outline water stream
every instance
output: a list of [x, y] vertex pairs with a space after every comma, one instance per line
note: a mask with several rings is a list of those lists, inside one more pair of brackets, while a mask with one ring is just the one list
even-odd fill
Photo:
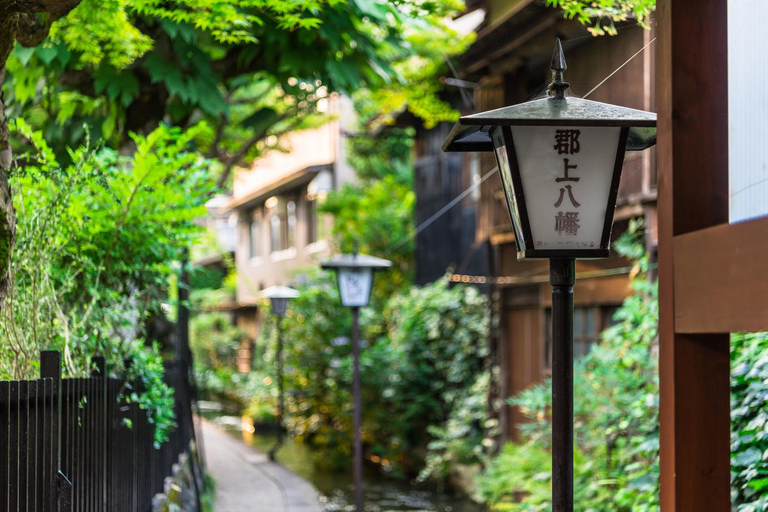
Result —
[[[366, 512], [483, 512], [485, 508], [470, 501], [439, 493], [428, 486], [415, 485], [409, 482], [387, 478], [374, 468], [366, 468], [364, 479], [364, 499]], [[320, 500], [325, 512], [354, 511], [353, 482], [351, 471], [345, 472], [332, 472], [315, 466], [312, 448], [287, 438], [284, 445], [277, 453], [277, 461], [312, 483], [320, 493]], [[273, 445], [275, 438], [273, 433], [260, 431], [243, 422], [240, 417], [217, 414], [205, 414], [208, 418], [230, 434], [259, 450], [265, 452]]]

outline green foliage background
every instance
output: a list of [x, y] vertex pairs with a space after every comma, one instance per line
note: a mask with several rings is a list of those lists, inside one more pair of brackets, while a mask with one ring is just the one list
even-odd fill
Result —
[[[464, 8], [460, 1], [310, 0], [139, 0], [84, 0], [69, 15], [54, 21], [48, 38], [36, 48], [17, 45], [8, 64], [3, 90], [7, 117], [16, 119], [13, 142], [18, 164], [11, 177], [19, 224], [12, 274], [12, 295], [2, 309], [0, 370], [6, 378], [25, 378], [35, 373], [38, 349], [61, 348], [68, 375], [87, 374], [91, 355], [106, 354], [112, 371], [121, 374], [123, 357], [134, 358], [134, 377], [143, 379], [147, 393], [129, 398], [140, 401], [160, 425], [159, 441], [173, 424], [168, 410], [170, 390], [161, 386], [163, 347], [143, 342], [146, 323], [175, 313], [177, 263], [200, 233], [195, 219], [205, 213], [204, 204], [217, 185], [226, 186], [234, 166], [246, 165], [268, 150], [282, 150], [281, 135], [327, 122], [324, 107], [335, 92], [358, 92], [370, 112], [385, 113], [393, 104], [378, 97], [384, 87], [431, 123], [456, 115], [438, 96], [440, 89], [436, 77], [450, 52], [461, 52], [473, 38], [456, 33], [446, 21]], [[333, 205], [355, 202], [358, 211], [385, 207], [393, 222], [373, 229], [403, 234], [414, 199], [404, 180], [381, 175], [369, 188], [345, 191]], [[207, 333], [197, 355], [208, 358], [206, 380], [224, 386], [234, 377], [224, 361], [231, 356], [242, 333], [227, 327], [222, 314], [198, 320], [197, 332]], [[391, 290], [403, 286], [411, 271], [409, 257], [401, 252]], [[266, 392], [268, 376], [260, 375], [238, 383], [256, 397]], [[197, 286], [220, 286], [224, 276], [198, 271], [191, 277]], [[430, 90], [406, 100], [409, 91], [423, 82]], [[348, 214], [346, 226], [360, 221]]]
[[[617, 324], [603, 332], [600, 343], [575, 364], [575, 509], [584, 512], [657, 512], [659, 508], [659, 432], [658, 421], [659, 395], [657, 342], [658, 303], [656, 286], [646, 281], [647, 262], [641, 241], [632, 234], [641, 231], [641, 224], [634, 224], [627, 235], [617, 242], [617, 248], [621, 253], [638, 261], [633, 287], [635, 294], [627, 298], [615, 317]], [[732, 501], [735, 512], [756, 512], [765, 510], [768, 503], [768, 465], [765, 461], [768, 445], [765, 427], [768, 423], [768, 392], [765, 385], [768, 374], [768, 334], [734, 334], [731, 339]], [[492, 510], [518, 512], [549, 512], [551, 508], [551, 470], [549, 406], [551, 402], [551, 381], [546, 381], [510, 399], [510, 404], [520, 408], [530, 421], [520, 426], [524, 441], [520, 444], [507, 444], [497, 457], [488, 459], [485, 473], [477, 479], [479, 494]]]
[[765, 384], [768, 380], [768, 334], [734, 334], [731, 338], [731, 366], [732, 370], [731, 391], [731, 452], [732, 498], [735, 512], [756, 512], [768, 509], [768, 432], [768, 389]]
[[[146, 137], [133, 135], [137, 150], [133, 157], [125, 157], [110, 149], [82, 147], [70, 152], [73, 164], [61, 167], [40, 133], [32, 131], [26, 123], [18, 119], [13, 127], [15, 135], [36, 149], [28, 154], [19, 153], [10, 179], [18, 215], [17, 238], [11, 272], [11, 293], [0, 311], [0, 370], [5, 378], [24, 379], [37, 378], [39, 350], [60, 349], [66, 377], [89, 375], [92, 356], [105, 355], [110, 373], [142, 380], [147, 392], [127, 397], [140, 402], [157, 426], [156, 440], [162, 443], [173, 424], [172, 393], [163, 382], [162, 347], [144, 342], [146, 321], [171, 309], [167, 301], [184, 248], [192, 243], [201, 230], [195, 221], [205, 210], [204, 205], [212, 186], [204, 161], [187, 149], [196, 134], [162, 126]], [[122, 363], [127, 357], [135, 361], [129, 374]]]
[[[487, 300], [472, 288], [449, 288], [446, 280], [420, 288], [414, 287], [391, 296], [384, 310], [374, 307], [362, 309], [361, 326], [363, 345], [361, 364], [363, 388], [363, 438], [370, 454], [379, 457], [385, 470], [399, 474], [409, 474], [422, 468], [428, 440], [426, 426], [442, 426], [469, 391], [473, 383], [485, 370], [487, 347], [485, 340], [488, 324]], [[317, 276], [300, 287], [301, 295], [291, 306], [291, 315], [285, 323], [288, 427], [293, 434], [317, 447], [321, 461], [337, 469], [347, 462], [351, 445], [351, 380], [352, 376], [349, 311], [340, 306], [336, 285], [330, 276]]]

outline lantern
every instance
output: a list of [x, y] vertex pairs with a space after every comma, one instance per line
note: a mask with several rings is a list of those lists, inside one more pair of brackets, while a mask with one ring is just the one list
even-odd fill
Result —
[[551, 63], [556, 76], [550, 87], [551, 94], [545, 98], [495, 110], [462, 117], [449, 135], [443, 146], [444, 151], [494, 151], [496, 158], [510, 215], [513, 223], [519, 259], [582, 258], [604, 258], [609, 255], [611, 230], [625, 151], [643, 150], [655, 144], [656, 132], [656, 114], [564, 95], [570, 84], [563, 81], [563, 73], [567, 68], [559, 39]]

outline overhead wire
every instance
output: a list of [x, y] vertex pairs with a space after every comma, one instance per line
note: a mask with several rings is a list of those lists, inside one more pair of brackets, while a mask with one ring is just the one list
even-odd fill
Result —
[[428, 219], [422, 223], [408, 234], [397, 242], [391, 245], [384, 253], [385, 256], [398, 249], [411, 240], [421, 232], [428, 227], [472, 192], [484, 182], [493, 174], [498, 171], [498, 167], [495, 167], [488, 172], [479, 180], [474, 183], [439, 210]]
[[587, 98], [608, 80], [612, 77], [628, 64], [636, 57], [640, 54], [653, 43], [658, 39], [655, 37], [650, 41], [624, 63], [615, 70], [599, 83], [596, 86], [583, 96], [583, 100]]

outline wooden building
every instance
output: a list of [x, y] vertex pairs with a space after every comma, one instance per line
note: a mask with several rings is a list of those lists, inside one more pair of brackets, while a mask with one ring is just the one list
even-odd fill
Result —
[[[645, 110], [655, 111], [653, 84], [654, 34], [635, 24], [620, 25], [617, 37], [594, 38], [579, 22], [564, 19], [560, 10], [545, 7], [543, 0], [471, 1], [469, 9], [485, 9], [485, 21], [478, 31], [477, 40], [460, 59], [455, 82], [464, 86], [472, 101], [463, 101], [460, 95], [454, 103], [464, 115], [521, 103], [544, 94], [551, 78], [549, 67], [556, 37], [562, 39], [568, 65], [565, 77], [575, 95], [609, 103]], [[416, 270], [420, 277], [434, 279], [443, 274], [447, 267], [434, 268], [435, 259], [424, 255], [439, 245], [431, 240], [443, 239], [443, 244], [460, 244], [469, 249], [481, 247], [485, 262], [474, 261], [472, 266], [453, 266], [456, 274], [514, 278], [514, 284], [496, 285], [491, 294], [498, 319], [498, 332], [495, 346], [501, 372], [498, 395], [508, 398], [548, 375], [550, 367], [550, 334], [551, 294], [547, 261], [518, 261], [513, 234], [498, 172], [485, 180], [474, 200], [464, 199], [458, 212], [439, 229], [423, 231], [417, 241], [417, 265], [426, 261], [432, 265], [428, 272]], [[577, 262], [577, 270], [581, 275], [575, 300], [575, 355], [584, 354], [599, 340], [599, 333], [611, 323], [613, 313], [629, 293], [630, 262], [614, 254], [606, 260]], [[432, 213], [496, 167], [493, 153], [435, 154], [435, 147], [441, 144], [451, 126], [445, 125], [429, 131], [419, 129], [416, 147], [417, 177], [417, 204], [435, 200], [439, 188], [432, 177], [442, 172], [442, 180], [453, 183], [451, 191], [430, 208]], [[656, 176], [653, 151], [627, 154], [617, 206], [614, 238], [622, 234], [631, 218], [645, 218], [647, 248], [653, 257], [656, 252]], [[500, 419], [504, 436], [514, 439], [521, 414], [512, 408], [505, 409]], [[474, 228], [456, 221], [471, 206]]]
[[490, 245], [488, 239], [479, 239], [475, 235], [481, 195], [478, 187], [455, 206], [442, 213], [445, 207], [471, 185], [480, 179], [480, 158], [474, 158], [465, 167], [461, 154], [445, 154], [442, 150], [442, 144], [451, 129], [450, 124], [444, 123], [432, 130], [418, 129], [416, 142], [415, 177], [416, 202], [415, 217], [417, 226], [436, 218], [429, 228], [417, 233], [415, 261], [416, 265], [415, 280], [419, 285], [431, 282], [444, 276], [448, 270], [462, 274], [475, 274], [486, 275], [490, 270]]

